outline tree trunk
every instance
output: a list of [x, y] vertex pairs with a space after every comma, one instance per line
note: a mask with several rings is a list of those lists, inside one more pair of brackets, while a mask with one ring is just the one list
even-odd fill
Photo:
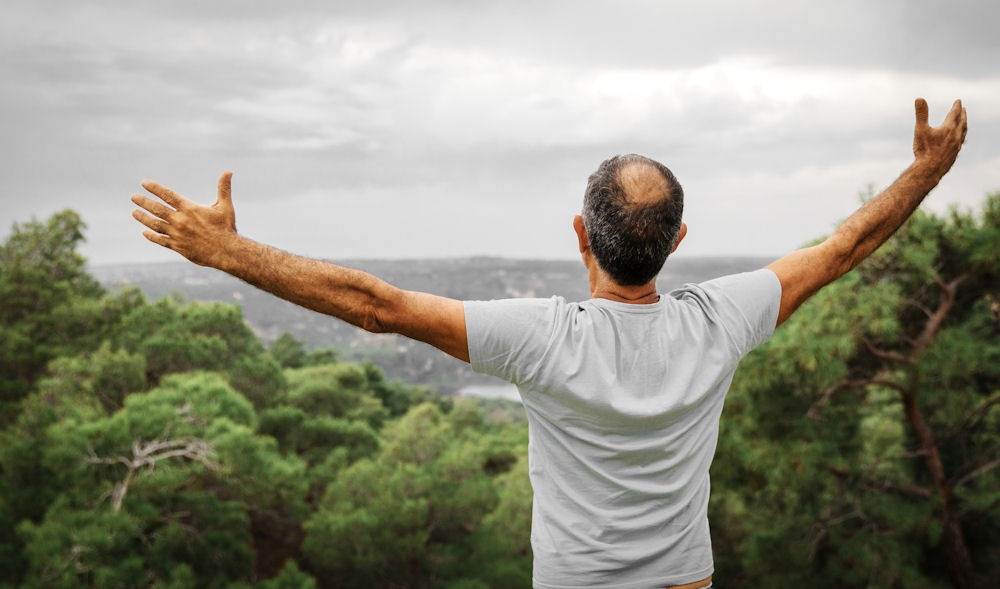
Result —
[[978, 589], [979, 585], [974, 568], [954, 506], [952, 488], [945, 474], [936, 442], [933, 433], [924, 420], [912, 390], [904, 390], [902, 396], [907, 419], [920, 444], [924, 457], [925, 466], [934, 483], [941, 501], [942, 519], [943, 526], [941, 544], [952, 581], [955, 586], [962, 589]]

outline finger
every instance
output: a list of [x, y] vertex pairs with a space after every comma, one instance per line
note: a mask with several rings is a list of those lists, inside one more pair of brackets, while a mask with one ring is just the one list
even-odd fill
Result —
[[949, 113], [947, 118], [952, 120], [958, 125], [961, 121], [962, 114], [964, 110], [960, 99], [954, 102], [952, 107]]
[[929, 109], [926, 100], [922, 98], [917, 98], [915, 102], [916, 127], [919, 128], [927, 127], [928, 123]]
[[193, 203], [179, 194], [169, 188], [151, 180], [143, 180], [141, 184], [146, 190], [157, 196], [174, 208], [179, 210]]
[[218, 185], [217, 204], [221, 204], [227, 206], [232, 206], [231, 195], [231, 185], [232, 171], [226, 171], [219, 177]]
[[167, 235], [170, 224], [141, 210], [134, 210], [131, 216], [150, 229], [160, 234]]
[[173, 249], [172, 247], [171, 240], [166, 236], [149, 230], [145, 230], [141, 233], [146, 239], [158, 245], [165, 247], [169, 249]]
[[152, 199], [140, 194], [133, 194], [131, 198], [132, 202], [155, 216], [165, 220], [169, 222], [172, 214], [176, 211]]

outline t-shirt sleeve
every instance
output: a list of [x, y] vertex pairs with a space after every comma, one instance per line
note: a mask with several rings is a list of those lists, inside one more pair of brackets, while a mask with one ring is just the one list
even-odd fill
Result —
[[464, 301], [464, 306], [470, 361], [473, 370], [502, 378], [517, 385], [531, 378], [540, 365], [545, 346], [551, 333], [554, 315], [558, 300], [554, 299], [511, 299], [488, 301]]
[[688, 285], [676, 295], [679, 299], [697, 303], [711, 319], [721, 325], [741, 357], [758, 345], [770, 338], [774, 331], [780, 305], [781, 287], [778, 278], [771, 270], [761, 269], [756, 271], [725, 276], [696, 285]]

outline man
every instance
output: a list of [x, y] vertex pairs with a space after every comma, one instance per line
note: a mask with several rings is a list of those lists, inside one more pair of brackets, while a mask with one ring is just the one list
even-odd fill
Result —
[[228, 171], [220, 178], [216, 203], [208, 207], [197, 205], [153, 181], [141, 185], [167, 205], [136, 193], [134, 217], [146, 226], [144, 237], [199, 264], [218, 268], [285, 299], [374, 332], [395, 332], [427, 343], [482, 370], [518, 384], [529, 421], [529, 469], [534, 492], [532, 535], [535, 587], [710, 587], [713, 567], [707, 515], [709, 477], [723, 400], [739, 360], [792, 314], [810, 296], [860, 263], [899, 228], [954, 163], [966, 135], [966, 112], [957, 100], [940, 128], [929, 127], [927, 102], [917, 99], [913, 152], [916, 159], [892, 185], [857, 211], [821, 244], [791, 253], [757, 272], [724, 277], [660, 296], [656, 291], [656, 274], [687, 232], [681, 220], [683, 192], [670, 170], [642, 156], [615, 157], [603, 163], [587, 184], [583, 214], [573, 219], [582, 258], [589, 272], [591, 300], [570, 304], [560, 298], [467, 302], [398, 289], [364, 272], [299, 257], [245, 239], [236, 232]]

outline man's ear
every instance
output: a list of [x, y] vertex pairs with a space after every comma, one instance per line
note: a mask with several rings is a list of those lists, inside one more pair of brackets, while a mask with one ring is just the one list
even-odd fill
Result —
[[573, 226], [578, 238], [578, 246], [581, 254], [585, 252], [589, 249], [589, 239], [581, 215], [576, 215], [573, 220]]
[[687, 224], [682, 222], [678, 235], [676, 242], [671, 251], [672, 254], [677, 248], [686, 235], [687, 233]]

